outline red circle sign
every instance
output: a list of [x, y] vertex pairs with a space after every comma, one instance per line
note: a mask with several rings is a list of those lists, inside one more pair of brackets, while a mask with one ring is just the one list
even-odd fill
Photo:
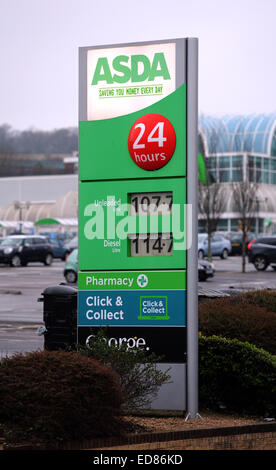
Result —
[[168, 163], [174, 153], [176, 142], [176, 137], [174, 129], [169, 120], [161, 115], [152, 113], [140, 117], [133, 125], [130, 131], [128, 139], [128, 147], [131, 158], [140, 168], [147, 170], [156, 170], [161, 168]]

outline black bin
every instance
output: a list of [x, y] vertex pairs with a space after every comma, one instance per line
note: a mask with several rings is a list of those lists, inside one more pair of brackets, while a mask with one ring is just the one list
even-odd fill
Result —
[[77, 339], [77, 289], [66, 285], [49, 286], [42, 292], [42, 297], [37, 300], [43, 303], [43, 320], [45, 325], [44, 340], [44, 348], [47, 350], [54, 350], [67, 349], [76, 345]]

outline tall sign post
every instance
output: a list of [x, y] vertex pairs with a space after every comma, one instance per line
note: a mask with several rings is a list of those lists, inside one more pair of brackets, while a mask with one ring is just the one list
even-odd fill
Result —
[[198, 407], [198, 295], [197, 291], [198, 275], [198, 239], [197, 235], [198, 227], [198, 158], [194, 156], [198, 156], [198, 41], [195, 39], [188, 39], [187, 42], [187, 95], [187, 200], [191, 207], [192, 214], [190, 219], [192, 236], [192, 241], [187, 252], [188, 277], [187, 288], [187, 309], [188, 313], [187, 318], [187, 412], [186, 419], [193, 418], [199, 418]]
[[197, 409], [197, 225], [197, 39], [177, 39], [143, 43], [79, 48], [79, 218], [78, 333], [78, 342], [89, 345], [97, 331], [103, 327], [111, 345], [126, 343], [129, 348], [137, 346], [161, 356], [164, 364], [183, 365], [185, 372], [185, 393], [180, 407], [188, 412], [187, 417], [196, 417]]

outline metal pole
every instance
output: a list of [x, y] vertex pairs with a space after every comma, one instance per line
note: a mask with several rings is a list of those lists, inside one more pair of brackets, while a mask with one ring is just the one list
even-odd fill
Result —
[[186, 69], [187, 85], [187, 204], [191, 204], [192, 219], [188, 222], [192, 224], [192, 241], [191, 246], [187, 251], [187, 411], [186, 420], [192, 418], [200, 418], [198, 411], [198, 287], [198, 256], [197, 252], [198, 214], [198, 38], [187, 38], [187, 65]]

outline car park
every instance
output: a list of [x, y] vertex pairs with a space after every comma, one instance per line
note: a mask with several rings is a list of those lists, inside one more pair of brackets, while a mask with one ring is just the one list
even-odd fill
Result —
[[66, 260], [64, 271], [64, 276], [67, 282], [69, 283], [73, 283], [77, 282], [78, 274], [78, 249], [74, 249], [69, 255]]
[[[219, 256], [223, 259], [227, 259], [228, 255], [230, 254], [232, 249], [231, 242], [221, 234], [213, 234], [211, 237], [211, 252], [212, 256]], [[201, 259], [208, 255], [208, 234], [198, 234], [198, 258]]]
[[206, 281], [208, 278], [213, 277], [214, 277], [215, 271], [213, 263], [203, 260], [198, 260], [198, 280], [201, 281]]
[[276, 272], [276, 236], [266, 236], [262, 237], [256, 239], [249, 243], [248, 248], [248, 261], [253, 264], [258, 271], [265, 271], [270, 264]]
[[0, 263], [7, 264], [14, 267], [25, 266], [30, 262], [41, 262], [47, 265], [51, 265], [53, 260], [53, 252], [52, 247], [46, 238], [41, 236], [17, 235], [6, 237], [0, 245]]

